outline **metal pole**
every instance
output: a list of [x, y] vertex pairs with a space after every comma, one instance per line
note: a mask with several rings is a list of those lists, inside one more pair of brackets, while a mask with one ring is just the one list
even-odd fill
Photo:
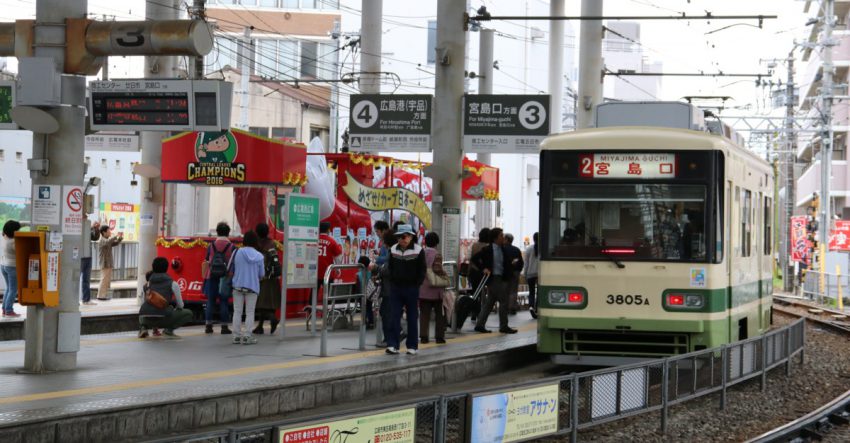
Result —
[[[59, 252], [60, 274], [58, 278], [59, 294], [59, 306], [55, 308], [27, 307], [27, 318], [39, 319], [40, 325], [25, 328], [25, 346], [24, 365], [26, 370], [43, 370], [54, 371], [76, 369], [77, 351], [59, 352], [57, 344], [61, 336], [66, 344], [70, 339], [79, 342], [79, 331], [69, 327], [71, 322], [60, 322], [60, 317], [76, 316], [79, 322], [79, 287], [80, 259], [71, 255], [81, 247], [81, 235], [62, 235], [63, 250]], [[43, 159], [48, 161], [50, 167], [44, 172], [32, 171], [33, 199], [37, 197], [38, 185], [61, 185], [82, 185], [84, 174], [85, 76], [68, 75], [61, 77], [62, 105], [45, 110], [59, 122], [59, 130], [51, 135], [33, 134], [33, 159]], [[65, 20], [71, 18], [85, 19], [87, 15], [87, 0], [36, 0], [33, 51], [35, 56], [53, 59], [57, 68], [55, 74], [60, 74], [65, 61], [66, 27]], [[57, 224], [48, 226], [51, 232], [63, 232], [61, 220], [56, 220]], [[22, 87], [42, 87], [28, 83]]]
[[[593, 107], [601, 103], [602, 97], [602, 70], [603, 66], [601, 52], [603, 32], [602, 20], [583, 20], [580, 26], [580, 56], [579, 89], [578, 94], [580, 101], [577, 111], [577, 127], [581, 129], [590, 127], [593, 123]], [[603, 0], [582, 0], [581, 7], [581, 16], [602, 16], [603, 6]]]
[[820, 93], [823, 124], [822, 146], [820, 155], [821, 161], [821, 196], [820, 201], [821, 211], [820, 233], [821, 255], [820, 271], [822, 276], [825, 271], [826, 259], [825, 255], [832, 218], [830, 204], [830, 191], [831, 169], [833, 135], [832, 126], [832, 110], [834, 66], [832, 60], [832, 31], [834, 23], [834, 0], [825, 0], [824, 4], [823, 45], [822, 85]]
[[[242, 45], [240, 53], [241, 72], [240, 93], [240, 119], [239, 128], [247, 131], [249, 127], [249, 117], [250, 95], [249, 87], [252, 63], [254, 59], [254, 53], [251, 42], [251, 35], [252, 27], [249, 26], [244, 28], [243, 33]], [[299, 130], [303, 132], [303, 128], [299, 128]]]
[[795, 273], [790, 258], [791, 239], [790, 220], [793, 215], [796, 204], [795, 183], [796, 135], [794, 131], [794, 107], [795, 103], [794, 64], [793, 49], [787, 58], [788, 68], [788, 74], [786, 86], [786, 117], [785, 122], [786, 130], [783, 134], [786, 138], [785, 149], [786, 153], [782, 156], [786, 157], [785, 168], [785, 198], [784, 215], [781, 223], [783, 244], [780, 255], [780, 260], [783, 271], [783, 288], [786, 293], [794, 292]]
[[[562, 118], [564, 86], [564, 22], [560, 20], [554, 20], [549, 22], [550, 35], [549, 50], [549, 69], [548, 88], [551, 95], [550, 124], [550, 133], [558, 133], [562, 131]], [[550, 0], [550, 16], [565, 16], [565, 0]]]
[[724, 343], [721, 347], [721, 386], [720, 409], [725, 410], [727, 400], [726, 398], [727, 390], [726, 392], [729, 367], [728, 358], [728, 348]]
[[[366, 322], [367, 300], [367, 293], [365, 289], [365, 283], [361, 288], [361, 320], [359, 330], [359, 350], [366, 350]], [[357, 280], [359, 280], [361, 273], [365, 268], [363, 265], [358, 263], [357, 266]]]
[[382, 20], [383, 0], [363, 0], [362, 5], [360, 39], [361, 53], [360, 68], [361, 72], [360, 83], [360, 92], [364, 94], [380, 94], [380, 82], [382, 39]]
[[[338, 152], [339, 128], [339, 91], [338, 82], [331, 83], [332, 90], [330, 103], [331, 111], [331, 118], [329, 132], [329, 143], [326, 148], [328, 152]], [[338, 19], [334, 20], [333, 40], [335, 48], [334, 54], [333, 71], [333, 78], [337, 79], [340, 75], [339, 61], [340, 47], [339, 48], [340, 23]]]
[[661, 426], [662, 434], [665, 434], [667, 430], [668, 413], [669, 391], [669, 360], [665, 359], [662, 363], [663, 364], [662, 371], [662, 397]]
[[[462, 145], [461, 128], [462, 123], [458, 116], [464, 91], [464, 61], [466, 57], [464, 22], [465, 2], [450, 0], [438, 0], [437, 15], [436, 69], [435, 94], [431, 143], [434, 156], [433, 164], [425, 171], [434, 181], [434, 193], [432, 208], [432, 231], [442, 233], [442, 220], [440, 216], [443, 208], [461, 208]], [[444, 250], [444, 257], [459, 257], [459, 251]], [[444, 239], [444, 244], [458, 244]]]
[[578, 440], [578, 434], [579, 418], [578, 420], [579, 412], [579, 379], [577, 375], [572, 376], [570, 388], [570, 443], [576, 443]]
[[[479, 61], [478, 94], [493, 94], [493, 80], [494, 72], [493, 68], [494, 58], [494, 31], [491, 29], [481, 29], [479, 37]], [[485, 199], [476, 200], [476, 230], [480, 231], [483, 228], [493, 226], [492, 213], [492, 203]], [[477, 156], [477, 161], [490, 165], [491, 161], [491, 153], [479, 153]]]
[[761, 357], [762, 371], [760, 383], [761, 392], [766, 392], [767, 376], [767, 354], [768, 356], [767, 347], [767, 343], [766, 336], [762, 335], [759, 341], [761, 348]]
[[[161, 180], [157, 178], [143, 178], [140, 182], [140, 208], [141, 220], [154, 220], [149, 224], [141, 223], [139, 227], [139, 235], [138, 262], [139, 270], [137, 278], [137, 302], [140, 306], [143, 301], [142, 289], [145, 283], [145, 272], [149, 267], [156, 256], [156, 239], [158, 235], [164, 235], [166, 223], [163, 204], [164, 189]], [[161, 168], [162, 163], [161, 148], [161, 140], [170, 134], [166, 132], [143, 131], [141, 135], [141, 163]], [[146, 56], [145, 61], [145, 78], [171, 78], [175, 76], [176, 61], [174, 56]], [[178, 18], [179, 10], [174, 0], [167, 0], [159, 2], [150, 2], [146, 4], [146, 20], [169, 20]]]
[[[286, 336], [286, 317], [287, 299], [289, 259], [289, 252], [288, 248], [289, 234], [284, 231], [282, 245], [283, 250], [281, 264], [282, 271], [281, 280], [281, 290], [280, 294], [281, 302], [281, 315], [279, 333], [278, 335], [281, 340]], [[289, 194], [283, 200], [283, 208], [279, 209], [279, 214], [282, 214], [284, 230], [288, 230], [290, 225], [289, 214]]]
[[[194, 72], [192, 77], [195, 79], [204, 79], [204, 56], [198, 56], [194, 58]], [[206, 0], [193, 0], [193, 11], [196, 19], [205, 20], [205, 6]]]

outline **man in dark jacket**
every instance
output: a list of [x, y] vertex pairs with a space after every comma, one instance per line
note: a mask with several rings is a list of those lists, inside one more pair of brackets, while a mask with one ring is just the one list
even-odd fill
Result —
[[496, 227], [490, 231], [491, 239], [491, 244], [472, 257], [471, 261], [489, 277], [487, 282], [488, 292], [487, 298], [478, 316], [475, 331], [483, 333], [492, 332], [485, 328], [487, 319], [496, 302], [499, 302], [499, 314], [500, 332], [508, 334], [517, 333], [516, 329], [510, 328], [508, 324], [508, 285], [514, 273], [522, 269], [521, 259], [510, 258], [504, 247], [505, 239], [502, 229]]
[[505, 240], [504, 247], [505, 254], [511, 263], [518, 263], [516, 270], [517, 271], [511, 272], [511, 278], [508, 284], [508, 295], [510, 314], [515, 316], [519, 309], [518, 302], [518, 294], [519, 276], [520, 272], [524, 266], [521, 250], [513, 245], [514, 238], [512, 234], [509, 233], [504, 235]]
[[193, 316], [191, 311], [183, 308], [184, 306], [179, 286], [167, 273], [169, 262], [165, 257], [156, 257], [152, 263], [152, 271], [149, 272], [148, 281], [145, 288], [145, 293], [149, 289], [154, 290], [164, 297], [169, 304], [161, 309], [154, 306], [146, 300], [140, 308], [139, 315], [140, 329], [138, 338], [148, 338], [150, 328], [164, 328], [164, 335], [168, 338], [179, 338], [174, 334], [174, 330], [189, 322]]
[[92, 242], [97, 242], [100, 238], [100, 222], [95, 222], [91, 224], [90, 231], [90, 243], [87, 244], [83, 243], [83, 256], [81, 259], [81, 283], [82, 305], [96, 305], [96, 303], [91, 300], [91, 285], [92, 255]]
[[425, 279], [426, 269], [426, 262], [423, 248], [415, 243], [415, 233], [410, 225], [404, 224], [398, 226], [395, 235], [399, 242], [390, 249], [390, 257], [388, 263], [388, 272], [391, 283], [390, 305], [392, 314], [390, 320], [389, 334], [386, 338], [387, 344], [386, 354], [399, 354], [401, 328], [401, 320], [403, 308], [407, 310], [407, 337], [406, 342], [407, 354], [416, 355], [418, 348], [418, 304], [419, 288]]

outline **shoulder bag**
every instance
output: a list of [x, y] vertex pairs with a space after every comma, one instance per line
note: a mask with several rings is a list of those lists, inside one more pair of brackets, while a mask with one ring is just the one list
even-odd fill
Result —
[[168, 305], [168, 301], [158, 292], [152, 289], [148, 288], [145, 295], [145, 299], [149, 304], [158, 309], [165, 309]]

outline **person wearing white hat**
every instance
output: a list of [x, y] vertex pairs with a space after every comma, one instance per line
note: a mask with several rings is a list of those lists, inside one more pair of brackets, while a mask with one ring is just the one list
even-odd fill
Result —
[[398, 225], [395, 235], [399, 241], [390, 250], [390, 257], [388, 262], [389, 278], [392, 283], [390, 297], [391, 311], [389, 335], [386, 339], [387, 343], [386, 354], [398, 354], [400, 346], [401, 324], [402, 310], [407, 309], [407, 337], [406, 342], [407, 354], [414, 355], [418, 352], [418, 308], [419, 288], [425, 279], [426, 269], [426, 262], [423, 248], [415, 242], [416, 234], [409, 224]]

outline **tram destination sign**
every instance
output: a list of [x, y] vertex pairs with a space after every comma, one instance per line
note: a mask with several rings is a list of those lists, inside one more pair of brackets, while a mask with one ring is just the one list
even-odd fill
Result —
[[579, 155], [579, 176], [583, 178], [606, 179], [621, 179], [625, 178], [642, 179], [675, 178], [677, 174], [677, 159], [675, 154], [669, 153], [597, 153]]
[[465, 152], [498, 153], [537, 153], [542, 140], [549, 134], [549, 117], [550, 95], [465, 95], [463, 106], [463, 147]]
[[232, 87], [231, 83], [214, 80], [170, 80], [148, 79], [127, 79], [129, 80], [95, 81], [90, 83], [91, 94], [89, 105], [90, 123], [93, 130], [133, 131], [138, 130], [167, 131], [217, 131], [229, 128]]
[[349, 146], [352, 151], [363, 152], [389, 151], [394, 152], [428, 152], [430, 147], [432, 95], [406, 95], [396, 94], [390, 95], [364, 94], [350, 96]]

